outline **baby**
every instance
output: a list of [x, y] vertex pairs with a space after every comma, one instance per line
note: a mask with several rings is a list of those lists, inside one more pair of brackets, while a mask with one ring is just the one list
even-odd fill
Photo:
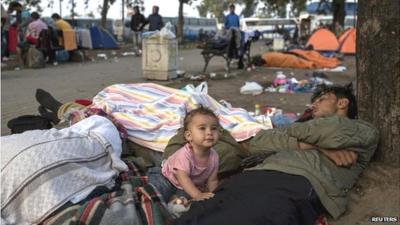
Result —
[[172, 194], [177, 196], [192, 199], [189, 201], [197, 201], [207, 199], [214, 196], [213, 192], [216, 188], [218, 184], [218, 180], [217, 176], [219, 163], [218, 155], [212, 147], [217, 143], [219, 136], [219, 124], [217, 116], [210, 110], [204, 107], [200, 107], [188, 113], [184, 120], [184, 134], [187, 144], [172, 155], [162, 164], [162, 174], [173, 186]]

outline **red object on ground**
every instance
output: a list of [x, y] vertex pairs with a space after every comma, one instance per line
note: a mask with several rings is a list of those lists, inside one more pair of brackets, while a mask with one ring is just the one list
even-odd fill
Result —
[[92, 104], [92, 101], [88, 99], [75, 99], [75, 103], [80, 104], [86, 106], [88, 106]]
[[15, 53], [16, 51], [17, 44], [18, 40], [17, 35], [17, 31], [16, 27], [12, 26], [10, 26], [8, 30], [8, 41], [7, 45], [8, 49], [11, 53]]
[[321, 215], [321, 216], [318, 217], [315, 223], [315, 225], [328, 225], [328, 223], [326, 217]]

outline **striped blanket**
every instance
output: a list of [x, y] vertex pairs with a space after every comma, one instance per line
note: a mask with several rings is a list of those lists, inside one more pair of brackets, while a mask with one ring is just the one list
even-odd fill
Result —
[[229, 131], [236, 141], [242, 141], [254, 136], [261, 129], [269, 129], [273, 127], [263, 125], [257, 122], [250, 116], [246, 110], [239, 108], [227, 108], [205, 93], [191, 92], [175, 89], [152, 83], [139, 83], [135, 84], [116, 84], [108, 87], [103, 90], [94, 97], [92, 109], [94, 108], [101, 109], [111, 116], [126, 129], [128, 137], [131, 141], [148, 148], [158, 151], [163, 152], [169, 140], [175, 135], [182, 124], [185, 114], [200, 105], [210, 108], [216, 113], [223, 128]]
[[[103, 225], [121, 224], [128, 225], [167, 225], [171, 224], [173, 218], [168, 211], [165, 203], [161, 201], [161, 196], [157, 189], [152, 185], [148, 183], [148, 178], [144, 174], [131, 160], [124, 160], [130, 171], [120, 173], [116, 181], [117, 185], [112, 192], [104, 192], [104, 188], [94, 192], [93, 198], [89, 197], [77, 204], [67, 204], [55, 212], [44, 221], [40, 225]], [[101, 195], [94, 195], [102, 193]]]

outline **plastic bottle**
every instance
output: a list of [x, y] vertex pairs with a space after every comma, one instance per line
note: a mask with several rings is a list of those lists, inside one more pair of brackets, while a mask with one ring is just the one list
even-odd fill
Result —
[[260, 114], [260, 105], [259, 104], [255, 104], [255, 116], [261, 115]]

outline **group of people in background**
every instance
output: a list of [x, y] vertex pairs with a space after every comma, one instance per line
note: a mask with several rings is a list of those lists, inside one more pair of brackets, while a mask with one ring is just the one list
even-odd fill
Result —
[[134, 50], [137, 55], [141, 54], [141, 49], [142, 49], [141, 45], [142, 41], [142, 33], [145, 25], [149, 24], [149, 26], [148, 30], [151, 31], [161, 30], [161, 29], [164, 25], [164, 23], [162, 17], [159, 13], [159, 7], [157, 6], [153, 6], [152, 10], [152, 14], [149, 15], [147, 19], [145, 18], [143, 14], [141, 14], [139, 6], [134, 6], [134, 11], [132, 16], [131, 17], [130, 27], [133, 33], [133, 46]]
[[8, 61], [10, 52], [15, 52], [17, 57], [18, 63], [17, 70], [24, 66], [24, 56], [30, 47], [35, 47], [38, 45], [39, 37], [44, 30], [47, 31], [51, 29], [55, 31], [57, 37], [62, 37], [62, 30], [73, 29], [69, 23], [62, 19], [59, 14], [55, 13], [51, 16], [53, 23], [49, 24], [40, 18], [40, 14], [37, 12], [29, 12], [29, 10], [17, 1], [12, 1], [9, 5], [7, 12], [2, 5], [1, 26], [1, 61]]

